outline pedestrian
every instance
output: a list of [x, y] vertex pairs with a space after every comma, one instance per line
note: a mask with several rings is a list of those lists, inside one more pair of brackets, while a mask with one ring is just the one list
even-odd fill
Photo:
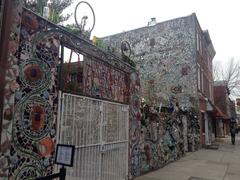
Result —
[[231, 125], [230, 129], [231, 137], [231, 141], [234, 146], [235, 144], [235, 139], [236, 129], [234, 125]]

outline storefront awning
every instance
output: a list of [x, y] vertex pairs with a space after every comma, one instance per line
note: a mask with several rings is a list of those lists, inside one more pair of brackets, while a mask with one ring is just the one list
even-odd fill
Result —
[[214, 106], [213, 116], [216, 118], [228, 119], [228, 118], [221, 110], [221, 109], [216, 106]]

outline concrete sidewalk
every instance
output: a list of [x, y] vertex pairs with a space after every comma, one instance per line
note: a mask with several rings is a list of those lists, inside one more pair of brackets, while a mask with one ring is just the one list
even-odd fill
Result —
[[218, 150], [202, 149], [196, 152], [191, 153], [187, 153], [187, 155], [181, 159], [166, 166], [165, 167], [137, 178], [134, 180], [240, 180], [240, 138], [239, 134], [236, 138], [236, 145], [231, 145], [230, 137], [224, 138], [224, 142], [220, 143], [220, 146]]

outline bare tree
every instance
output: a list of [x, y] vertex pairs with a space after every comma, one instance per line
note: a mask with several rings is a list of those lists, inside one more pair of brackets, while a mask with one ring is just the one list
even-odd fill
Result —
[[237, 62], [234, 58], [230, 58], [227, 64], [223, 67], [221, 63], [218, 62], [218, 61], [214, 63], [213, 69], [214, 77], [214, 81], [219, 80], [225, 81], [229, 90], [231, 95], [234, 96], [240, 96], [240, 65], [238, 60]]
[[213, 64], [213, 77], [214, 81], [217, 81], [222, 80], [222, 72], [223, 74], [222, 69], [223, 71], [222, 67], [222, 63], [219, 61], [214, 61]]

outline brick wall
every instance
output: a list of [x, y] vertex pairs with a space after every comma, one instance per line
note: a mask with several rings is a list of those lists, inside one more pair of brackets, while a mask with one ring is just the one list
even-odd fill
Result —
[[227, 103], [228, 105], [227, 98], [228, 96], [226, 86], [214, 86], [214, 102], [217, 107], [219, 107], [221, 111], [225, 114], [227, 114]]

